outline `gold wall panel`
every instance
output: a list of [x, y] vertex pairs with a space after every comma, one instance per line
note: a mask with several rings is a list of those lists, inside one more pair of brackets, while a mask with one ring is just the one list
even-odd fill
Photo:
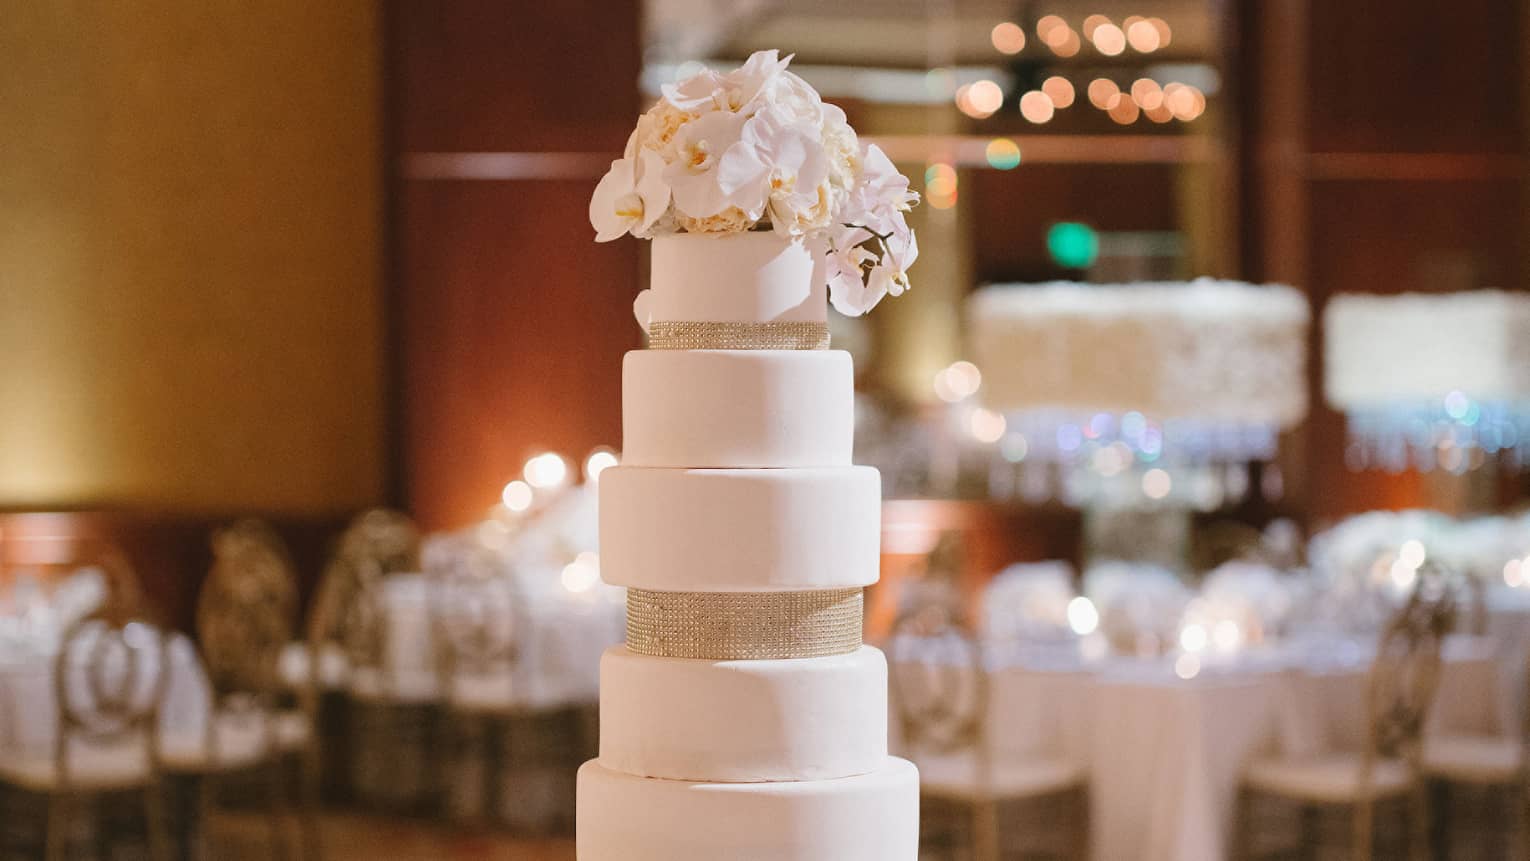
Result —
[[321, 512], [373, 503], [382, 495], [384, 447], [383, 297], [381, 291], [380, 43], [378, 13], [372, 2], [153, 0], [130, 3], [0, 0], [0, 508], [109, 505], [199, 511]]

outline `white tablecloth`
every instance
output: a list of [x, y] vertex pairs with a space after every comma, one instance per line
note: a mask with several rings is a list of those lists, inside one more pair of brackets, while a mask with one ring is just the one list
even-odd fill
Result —
[[[625, 605], [602, 586], [585, 593], [560, 595], [529, 591], [519, 595], [512, 620], [515, 661], [513, 669], [458, 676], [449, 692], [442, 692], [431, 627], [431, 597], [425, 576], [399, 573], [386, 579], [383, 608], [387, 619], [387, 649], [382, 669], [340, 671], [334, 665], [344, 656], [327, 652], [322, 667], [327, 685], [347, 687], [357, 696], [406, 702], [432, 702], [450, 696], [460, 703], [482, 707], [511, 707], [538, 710], [593, 703], [598, 700], [599, 660], [604, 649], [622, 642], [625, 634]], [[284, 657], [284, 675], [295, 685], [307, 671], [306, 647], [296, 643]]]
[[[1116, 659], [1078, 664], [1071, 668], [1037, 668], [1009, 660], [988, 670], [990, 743], [998, 756], [1064, 755], [1087, 766], [1090, 777], [1092, 854], [1101, 861], [1216, 861], [1224, 859], [1240, 776], [1250, 757], [1263, 754], [1303, 755], [1355, 746], [1364, 733], [1367, 656], [1357, 647], [1348, 656], [1318, 655], [1294, 651], [1248, 655], [1219, 661], [1208, 657], [1200, 673], [1187, 681], [1176, 676], [1171, 660]], [[1446, 666], [1430, 731], [1499, 732], [1508, 727], [1494, 649], [1485, 641], [1453, 639], [1447, 643]]]
[[[59, 715], [59, 704], [54, 681], [55, 655], [39, 651], [29, 653], [13, 652], [0, 659], [0, 749], [5, 755], [21, 757], [53, 757]], [[193, 644], [182, 634], [171, 635], [166, 644], [169, 672], [161, 703], [159, 724], [161, 749], [168, 758], [195, 759], [205, 747], [209, 694], [204, 674]], [[144, 667], [140, 676], [140, 697], [148, 699], [158, 667]], [[72, 681], [83, 691], [83, 667]]]

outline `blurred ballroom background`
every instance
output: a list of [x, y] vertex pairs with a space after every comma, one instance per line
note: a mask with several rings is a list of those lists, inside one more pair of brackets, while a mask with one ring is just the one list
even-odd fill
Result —
[[594, 243], [588, 197], [663, 82], [774, 47], [913, 179], [920, 252], [911, 292], [833, 330], [858, 365], [857, 460], [883, 470], [883, 581], [868, 593], [867, 637], [892, 658], [894, 745], [923, 766], [925, 858], [1215, 859], [1239, 857], [1527, 858], [1526, 674], [1530, 674], [1530, 195], [1530, 12], [1521, 0], [861, 0], [653, 0], [124, 3], [0, 2], [0, 858], [572, 858], [573, 770], [596, 749], [597, 656], [623, 637], [623, 595], [600, 583], [594, 495], [600, 469], [620, 461], [620, 357], [642, 345], [630, 304], [647, 279], [646, 242]]

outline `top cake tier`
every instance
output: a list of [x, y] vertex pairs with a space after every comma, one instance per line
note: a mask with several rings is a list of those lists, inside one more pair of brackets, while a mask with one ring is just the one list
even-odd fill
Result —
[[651, 288], [639, 299], [638, 314], [641, 323], [665, 322], [825, 323], [828, 315], [825, 281], [801, 240], [786, 240], [770, 232], [748, 232], [716, 236], [678, 234], [657, 237], [652, 241]]

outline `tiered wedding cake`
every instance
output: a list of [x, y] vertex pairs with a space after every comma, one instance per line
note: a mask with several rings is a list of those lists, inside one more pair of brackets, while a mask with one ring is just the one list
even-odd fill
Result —
[[[728, 76], [706, 73], [677, 85], [645, 118], [592, 204], [592, 220], [605, 239], [630, 231], [654, 239], [651, 286], [637, 304], [650, 349], [629, 353], [624, 364], [624, 463], [601, 474], [601, 577], [628, 590], [628, 642], [602, 657], [600, 758], [580, 769], [577, 821], [579, 861], [914, 861], [917, 855], [918, 777], [913, 765], [886, 754], [887, 668], [881, 652], [862, 643], [862, 589], [878, 579], [880, 492], [876, 470], [851, 465], [853, 384], [849, 354], [827, 349], [827, 304], [856, 312], [904, 286], [913, 243], [900, 211], [910, 203], [907, 187], [879, 152], [859, 145], [839, 114], [767, 52]], [[710, 168], [711, 186], [686, 199], [684, 183]], [[762, 166], [741, 194], [734, 187], [752, 165]]]

